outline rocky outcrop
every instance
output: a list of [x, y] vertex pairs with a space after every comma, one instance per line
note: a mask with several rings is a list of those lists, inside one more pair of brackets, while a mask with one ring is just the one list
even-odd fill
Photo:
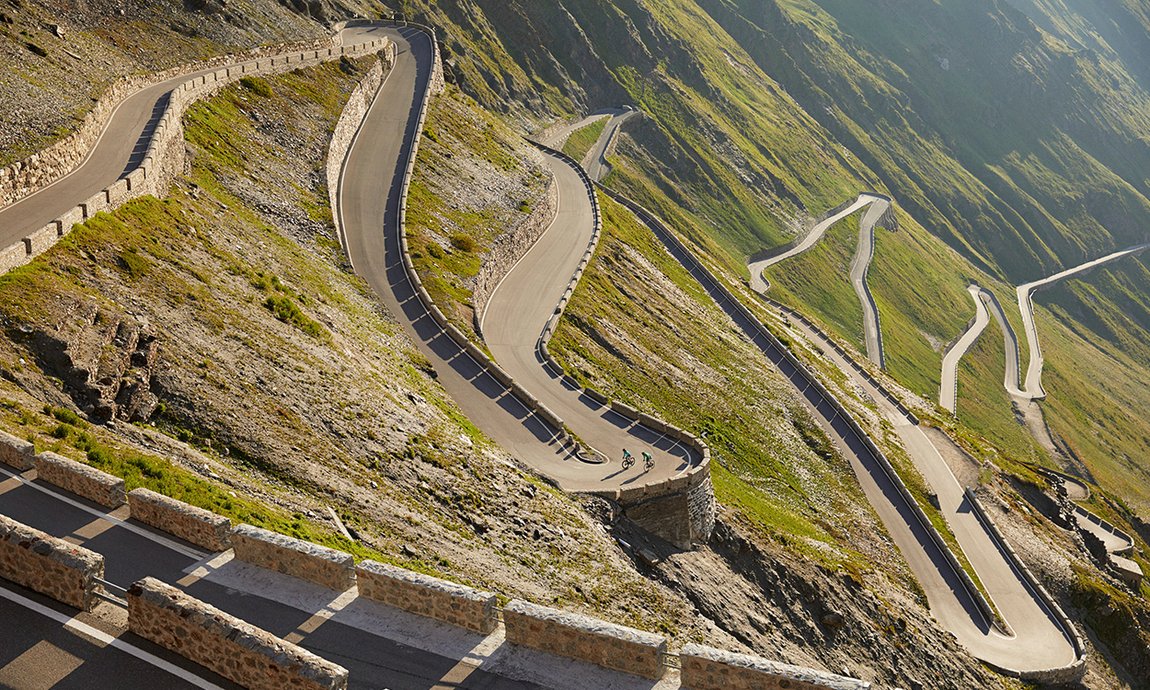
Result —
[[59, 324], [55, 330], [34, 330], [23, 324], [9, 330], [9, 337], [16, 341], [26, 340], [41, 369], [62, 382], [64, 391], [91, 420], [100, 423], [116, 419], [134, 422], [150, 419], [159, 401], [152, 389], [152, 380], [160, 355], [160, 346], [156, 336], [146, 324], [110, 310], [102, 309], [92, 302], [71, 305], [71, 322]]

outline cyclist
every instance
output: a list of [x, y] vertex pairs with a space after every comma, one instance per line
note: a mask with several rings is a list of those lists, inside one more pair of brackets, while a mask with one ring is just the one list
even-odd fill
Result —
[[635, 460], [633, 455], [624, 447], [623, 454], [622, 465], [624, 469], [628, 469], [634, 464]]
[[646, 451], [642, 451], [641, 455], [643, 459], [645, 469], [648, 471], [654, 468], [654, 461], [652, 455]]

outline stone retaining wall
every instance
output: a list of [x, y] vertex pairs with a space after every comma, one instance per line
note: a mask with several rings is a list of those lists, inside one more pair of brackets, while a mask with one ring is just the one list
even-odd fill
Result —
[[847, 677], [772, 661], [759, 657], [728, 652], [696, 644], [688, 644], [680, 651], [682, 689], [687, 690], [865, 690], [871, 687], [870, 683]]
[[47, 451], [35, 456], [34, 465], [39, 480], [49, 483], [108, 508], [116, 508], [124, 504], [126, 497], [124, 480], [101, 471], [77, 461]]
[[667, 639], [659, 635], [609, 623], [582, 615], [569, 613], [513, 599], [504, 609], [504, 623], [508, 642], [560, 656], [581, 660], [610, 669], [654, 679], [661, 678], [664, 672], [664, 657], [667, 651]]
[[229, 519], [204, 509], [193, 506], [144, 488], [137, 488], [128, 493], [128, 501], [132, 518], [213, 552], [223, 551], [230, 547], [231, 524]]
[[194, 598], [149, 576], [133, 584], [127, 594], [129, 631], [203, 666], [244, 687], [254, 690], [344, 690], [348, 682], [347, 670]]
[[[146, 86], [241, 59], [254, 61], [219, 69], [187, 80], [172, 90], [169, 102], [154, 131], [143, 159], [138, 168], [18, 242], [0, 251], [0, 273], [24, 265], [72, 230], [73, 225], [144, 194], [165, 195], [173, 179], [185, 170], [186, 156], [182, 118], [185, 108], [195, 101], [213, 94], [244, 76], [278, 74], [346, 56], [359, 56], [386, 49], [391, 41], [383, 38], [349, 48], [339, 47], [333, 38], [301, 45], [258, 50], [241, 57], [223, 56], [204, 62], [180, 67], [147, 77], [137, 77], [124, 82], [127, 86], [115, 86], [105, 95], [110, 105], [98, 126], [86, 124], [77, 133], [27, 160], [14, 164], [16, 171], [0, 176], [0, 207], [4, 206], [4, 188], [13, 201], [34, 192], [75, 169], [98, 139], [111, 113], [123, 98]], [[97, 110], [104, 113], [105, 106], [98, 106]]]
[[350, 554], [242, 523], [234, 529], [231, 536], [232, 546], [237, 559], [248, 563], [312, 582], [339, 591], [344, 591], [356, 585], [356, 579], [354, 559]]
[[0, 462], [21, 471], [30, 469], [34, 466], [35, 453], [33, 444], [10, 434], [0, 431]]
[[307, 42], [261, 47], [242, 54], [230, 54], [171, 68], [154, 74], [132, 75], [119, 78], [104, 92], [85, 116], [76, 131], [33, 155], [0, 169], [0, 208], [16, 202], [68, 174], [86, 157], [103, 132], [117, 106], [130, 95], [142, 89], [182, 75], [213, 68], [241, 60], [255, 59], [268, 54], [332, 48], [339, 45], [339, 35], [335, 35]]
[[0, 577], [45, 595], [80, 610], [90, 611], [96, 603], [97, 579], [104, 576], [104, 560], [103, 556], [0, 515]]
[[363, 561], [355, 568], [359, 595], [415, 614], [436, 619], [485, 634], [492, 632], [496, 626], [496, 595], [393, 566], [373, 561]]
[[515, 264], [526, 253], [549, 226], [556, 215], [558, 204], [558, 187], [552, 175], [542, 200], [519, 225], [498, 237], [493, 243], [490, 250], [486, 255], [475, 279], [472, 298], [474, 306], [474, 321], [477, 331], [492, 292]]
[[395, 56], [395, 47], [393, 43], [387, 51], [381, 51], [381, 61], [373, 65], [365, 76], [355, 88], [347, 101], [334, 129], [325, 162], [325, 171], [330, 207], [337, 235], [346, 253], [347, 247], [339, 209], [338, 198], [340, 178], [347, 153], [383, 81], [384, 75], [394, 64]]

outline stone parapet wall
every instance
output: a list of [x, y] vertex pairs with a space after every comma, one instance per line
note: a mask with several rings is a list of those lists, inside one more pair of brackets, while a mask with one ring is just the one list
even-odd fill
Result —
[[145, 488], [137, 488], [128, 493], [128, 501], [132, 518], [213, 552], [223, 551], [230, 547], [231, 524], [228, 518], [171, 498]]
[[496, 595], [386, 564], [365, 560], [357, 566], [356, 575], [359, 595], [415, 614], [435, 619], [485, 634], [492, 632], [496, 626]]
[[[189, 105], [246, 76], [278, 74], [346, 56], [360, 56], [386, 49], [391, 43], [386, 37], [351, 47], [340, 47], [338, 38], [328, 38], [302, 44], [264, 48], [240, 56], [223, 56], [159, 73], [125, 80], [126, 86], [114, 86], [105, 96], [110, 104], [98, 126], [85, 124], [77, 133], [27, 160], [14, 165], [19, 172], [0, 174], [0, 207], [33, 193], [75, 169], [98, 139], [116, 105], [129, 95], [142, 88], [184, 75], [229, 64], [181, 83], [172, 90], [169, 102], [152, 135], [143, 161], [136, 169], [20, 241], [0, 251], [0, 272], [6, 272], [24, 264], [53, 245], [77, 223], [85, 221], [98, 212], [110, 210], [129, 200], [146, 194], [165, 195], [173, 179], [185, 170], [186, 158], [182, 116]], [[241, 64], [232, 64], [238, 60], [247, 60]]]
[[117, 106], [130, 95], [144, 88], [179, 76], [217, 67], [238, 61], [254, 59], [264, 55], [332, 48], [339, 45], [338, 34], [312, 41], [257, 48], [246, 53], [225, 55], [167, 69], [158, 73], [126, 76], [116, 79], [94, 104], [73, 133], [31, 156], [0, 169], [0, 208], [16, 202], [66, 175], [82, 162], [103, 132]]
[[542, 200], [519, 225], [497, 238], [486, 255], [476, 277], [472, 297], [474, 308], [474, 322], [478, 329], [492, 292], [516, 263], [534, 244], [549, 226], [556, 215], [558, 204], [558, 187], [552, 175]]
[[847, 677], [786, 664], [748, 655], [728, 652], [696, 644], [687, 644], [680, 653], [682, 689], [687, 690], [865, 690], [871, 687], [870, 683]]
[[180, 655], [244, 687], [253, 690], [344, 690], [348, 685], [348, 671], [274, 635], [219, 610], [153, 578], [148, 577], [133, 584], [127, 594], [129, 631]]
[[21, 471], [30, 469], [34, 466], [35, 453], [33, 444], [10, 434], [0, 431], [0, 462]]
[[126, 497], [124, 480], [74, 460], [47, 451], [35, 456], [34, 466], [39, 480], [49, 483], [107, 508], [117, 508], [125, 503]]
[[354, 559], [350, 554], [242, 523], [234, 529], [231, 536], [232, 547], [238, 560], [312, 582], [339, 591], [344, 591], [356, 585], [356, 577]]
[[103, 556], [0, 515], [0, 577], [45, 595], [80, 610], [90, 611], [96, 603], [97, 579], [104, 576], [104, 560]]
[[325, 163], [325, 171], [330, 205], [337, 235], [346, 252], [346, 240], [344, 236], [338, 201], [340, 178], [347, 153], [383, 81], [385, 75], [395, 63], [396, 49], [394, 43], [389, 43], [386, 48], [380, 52], [380, 62], [373, 65], [351, 94], [342, 111], [332, 135]]
[[553, 654], [587, 662], [606, 668], [653, 679], [661, 678], [664, 672], [664, 658], [667, 653], [667, 640], [662, 636], [606, 622], [578, 614], [574, 614], [513, 599], [504, 609], [504, 622], [507, 642]]

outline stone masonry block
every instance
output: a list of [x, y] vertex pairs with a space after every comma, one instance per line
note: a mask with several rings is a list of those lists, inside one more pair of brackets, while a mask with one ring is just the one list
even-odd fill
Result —
[[345, 591], [356, 584], [356, 579], [354, 559], [350, 554], [242, 523], [233, 530], [231, 537], [232, 546], [237, 559], [248, 563], [312, 582], [339, 591]]
[[28, 255], [34, 257], [44, 252], [59, 240], [58, 226], [53, 222], [28, 235], [24, 238], [24, 242]]
[[110, 208], [115, 208], [122, 204], [130, 198], [130, 192], [127, 180], [122, 178], [112, 184], [105, 190], [108, 200]]
[[11, 270], [28, 262], [29, 258], [26, 245], [22, 239], [12, 244], [0, 251], [0, 273], [6, 273]]
[[495, 607], [497, 597], [493, 594], [375, 561], [364, 561], [358, 565], [356, 571], [359, 595], [419, 615], [432, 618], [485, 634], [492, 632], [496, 626]]
[[80, 204], [85, 221], [92, 217], [97, 213], [108, 209], [108, 196], [106, 190], [102, 190]]
[[83, 209], [77, 206], [62, 214], [57, 220], [59, 223], [59, 231], [61, 236], [68, 235], [75, 225], [84, 221], [83, 214]]
[[123, 479], [108, 474], [87, 465], [46, 450], [35, 457], [34, 465], [39, 479], [106, 507], [115, 508], [125, 503], [125, 483]]
[[610, 623], [582, 615], [569, 613], [513, 599], [504, 609], [504, 622], [507, 642], [557, 655], [584, 661], [610, 669], [654, 679], [661, 678], [664, 672], [663, 660], [667, 650], [667, 640], [662, 636]]
[[128, 493], [131, 518], [161, 530], [213, 552], [223, 551], [230, 547], [231, 522], [228, 518], [144, 488], [137, 488]]
[[748, 655], [728, 652], [696, 644], [688, 644], [680, 651], [682, 687], [691, 690], [865, 690], [871, 687], [870, 683], [864, 681]]
[[96, 579], [104, 576], [104, 560], [103, 556], [0, 515], [0, 577], [38, 592], [77, 609], [90, 611], [96, 603], [95, 593], [98, 586]]
[[16, 469], [23, 471], [31, 468], [34, 463], [35, 453], [33, 444], [10, 434], [0, 431], [0, 461]]
[[348, 670], [316, 655], [150, 577], [132, 584], [127, 593], [129, 631], [211, 670], [243, 687], [255, 690], [345, 690], [348, 682]]

